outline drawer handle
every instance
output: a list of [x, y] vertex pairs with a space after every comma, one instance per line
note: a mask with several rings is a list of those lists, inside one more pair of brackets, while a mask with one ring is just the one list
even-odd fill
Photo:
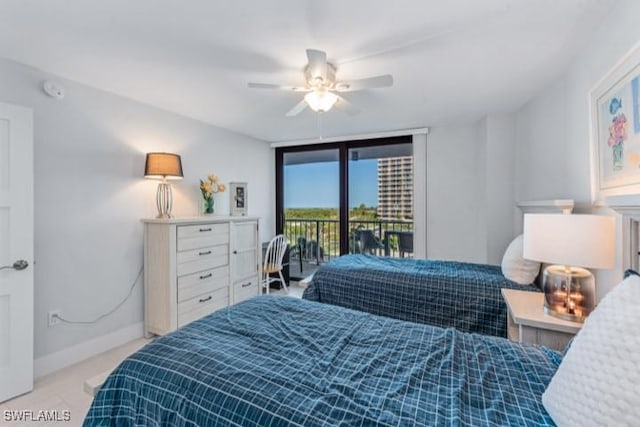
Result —
[[212, 231], [212, 228], [201, 228], [200, 227], [199, 232], [208, 232]]
[[252, 282], [248, 282], [246, 283], [241, 285], [242, 288], [245, 288], [252, 285]]
[[199, 252], [199, 256], [209, 255], [213, 252], [210, 250], [209, 251], [201, 252]]
[[211, 295], [206, 298], [199, 299], [199, 302], [202, 303], [206, 302], [212, 299], [212, 296]]
[[207, 274], [202, 276], [200, 276], [201, 281], [202, 280], [212, 277], [212, 273]]
[[237, 254], [238, 253], [236, 249], [235, 251], [234, 249], [233, 254]]

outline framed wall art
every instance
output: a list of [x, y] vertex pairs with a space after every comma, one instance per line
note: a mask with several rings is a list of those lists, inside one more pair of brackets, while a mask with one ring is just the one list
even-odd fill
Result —
[[591, 146], [592, 150], [592, 201], [601, 201], [610, 196], [615, 196], [640, 194], [640, 45], [638, 45], [620, 60], [602, 79], [590, 93]]
[[247, 183], [241, 182], [230, 182], [231, 208], [231, 216], [246, 216], [248, 213], [248, 204]]

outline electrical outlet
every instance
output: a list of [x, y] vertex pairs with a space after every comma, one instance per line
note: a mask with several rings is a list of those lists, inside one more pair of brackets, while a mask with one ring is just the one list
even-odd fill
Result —
[[60, 323], [61, 321], [59, 317], [61, 315], [61, 311], [59, 310], [53, 310], [48, 312], [48, 326], [51, 327], [56, 325]]

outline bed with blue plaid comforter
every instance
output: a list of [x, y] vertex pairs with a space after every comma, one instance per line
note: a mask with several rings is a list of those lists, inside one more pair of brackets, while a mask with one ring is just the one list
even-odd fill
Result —
[[329, 305], [280, 296], [261, 296], [220, 311], [156, 340], [128, 358], [110, 375], [96, 397], [85, 420], [84, 426], [160, 426], [468, 426], [534, 426], [553, 425], [541, 403], [541, 396], [560, 362], [560, 354], [542, 347], [513, 343], [506, 340], [402, 321]]
[[501, 288], [508, 288], [540, 292], [534, 285], [520, 285], [505, 278], [499, 266], [448, 261], [404, 259], [363, 255], [344, 255], [320, 267], [313, 276], [312, 282], [303, 294], [303, 298], [399, 319], [443, 327], [454, 327], [465, 332], [473, 332], [506, 338], [507, 307], [501, 295]]

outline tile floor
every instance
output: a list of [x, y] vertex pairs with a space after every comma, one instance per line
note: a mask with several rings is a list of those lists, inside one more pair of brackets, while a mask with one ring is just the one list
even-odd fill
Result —
[[[298, 282], [294, 282], [292, 281], [290, 286], [289, 287], [289, 296], [298, 298], [302, 298], [302, 295], [305, 289], [299, 286], [298, 287]], [[272, 294], [285, 295], [285, 294], [284, 290], [270, 290], [271, 295]]]
[[[32, 392], [5, 402], [0, 403], [0, 425], [10, 427], [17, 426], [80, 426], [93, 399], [84, 390], [84, 381], [92, 377], [113, 369], [125, 358], [146, 344], [149, 340], [141, 338], [131, 342], [36, 380], [34, 387]], [[31, 410], [35, 413], [40, 410], [57, 410], [62, 417], [62, 411], [70, 411], [70, 421], [31, 422], [5, 421], [5, 410]], [[304, 290], [292, 281], [289, 296], [300, 298]], [[271, 294], [284, 294], [284, 291], [272, 291]]]
[[[84, 380], [116, 367], [126, 357], [146, 344], [148, 340], [142, 338], [124, 345], [81, 362], [36, 380], [33, 391], [29, 393], [0, 404], [0, 424], [8, 426], [47, 426], [51, 425], [80, 426], [93, 399], [83, 391]], [[70, 422], [21, 422], [5, 421], [5, 410], [32, 410], [35, 414], [40, 410], [57, 410], [61, 418], [63, 410], [70, 410]]]

